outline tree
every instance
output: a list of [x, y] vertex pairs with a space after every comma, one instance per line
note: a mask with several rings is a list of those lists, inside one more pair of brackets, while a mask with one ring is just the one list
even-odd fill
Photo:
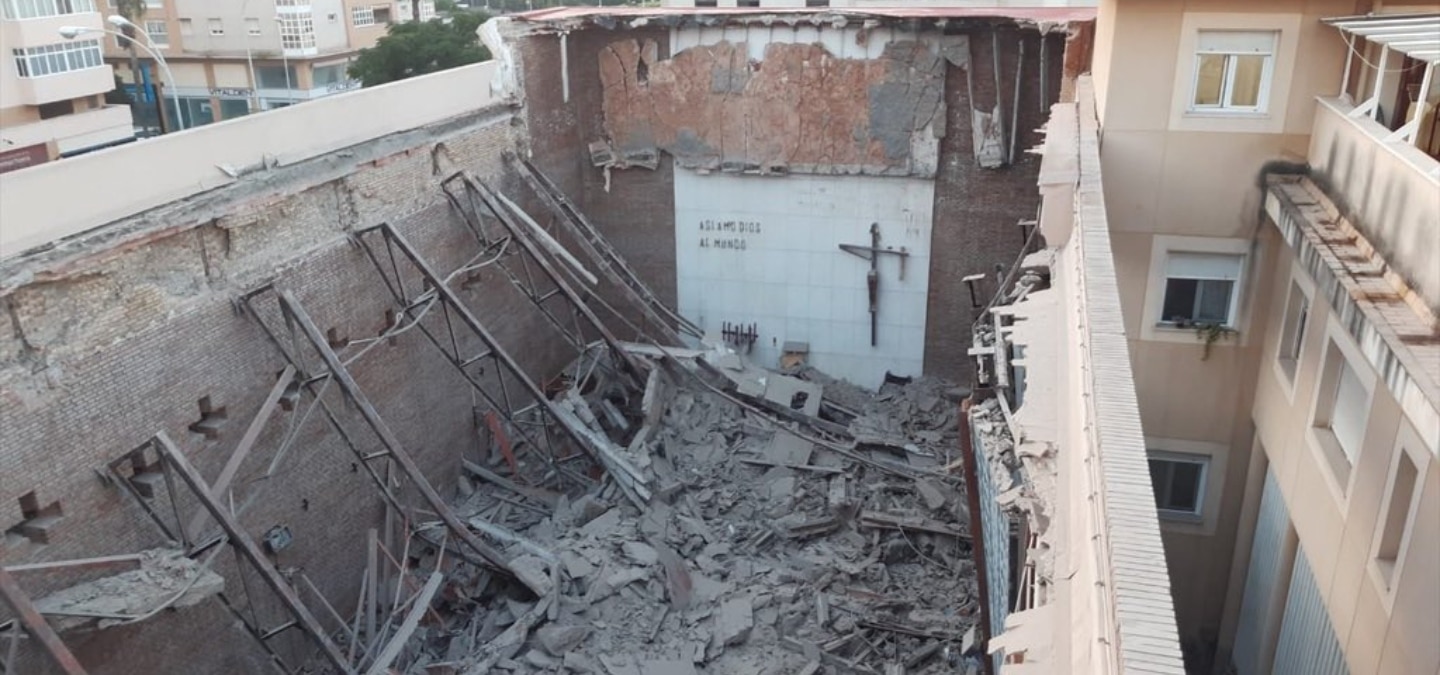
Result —
[[477, 29], [489, 16], [480, 12], [462, 12], [447, 21], [439, 19], [423, 22], [416, 21], [391, 24], [385, 37], [380, 38], [375, 47], [362, 50], [349, 69], [350, 76], [361, 81], [363, 86], [367, 87], [487, 60], [491, 57], [488, 51], [479, 41]]

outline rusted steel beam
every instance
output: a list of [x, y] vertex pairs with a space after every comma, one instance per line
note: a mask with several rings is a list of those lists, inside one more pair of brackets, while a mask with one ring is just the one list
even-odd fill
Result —
[[11, 574], [3, 568], [0, 568], [0, 597], [18, 616], [19, 620], [31, 636], [35, 638], [66, 675], [86, 675], [86, 671], [58, 635], [49, 625]]

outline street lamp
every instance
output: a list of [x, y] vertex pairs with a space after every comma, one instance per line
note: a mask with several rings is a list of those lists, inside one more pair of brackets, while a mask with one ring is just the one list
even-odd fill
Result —
[[[156, 61], [159, 66], [166, 81], [174, 111], [176, 130], [183, 130], [184, 124], [174, 78], [165, 60], [146, 33], [146, 42], [150, 42], [148, 46], [139, 42], [119, 31], [100, 28], [65, 26], [58, 29], [58, 33], [65, 39], [72, 40], [84, 34], [99, 33], [123, 37], [137, 45]], [[133, 23], [117, 15], [108, 18], [109, 23], [116, 26], [129, 25], [138, 29]], [[136, 83], [138, 87], [139, 74], [135, 72]]]

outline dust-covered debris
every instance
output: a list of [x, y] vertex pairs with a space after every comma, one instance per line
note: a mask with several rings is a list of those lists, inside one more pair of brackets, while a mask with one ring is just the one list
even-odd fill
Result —
[[184, 555], [184, 551], [176, 549], [154, 549], [140, 553], [140, 568], [78, 584], [35, 600], [35, 607], [47, 617], [55, 628], [62, 631], [83, 627], [104, 628], [143, 620], [166, 608], [180, 608], [195, 605], [224, 590], [224, 578], [198, 561]]
[[787, 375], [756, 367], [732, 352], [691, 350], [672, 357], [652, 346], [630, 352], [649, 372], [642, 392], [590, 377], [564, 379], [553, 395], [570, 413], [563, 423], [579, 425], [610, 452], [604, 473], [581, 452], [548, 457], [524, 448], [514, 472], [500, 454], [465, 464], [477, 482], [459, 493], [454, 509], [482, 536], [504, 552], [517, 579], [487, 573], [417, 537], [410, 574], [425, 575], [442, 559], [450, 582], [434, 612], [395, 663], [402, 673], [606, 673], [610, 674], [859, 672], [950, 673], [961, 658], [963, 635], [978, 621], [978, 599], [961, 482], [945, 470], [958, 452], [959, 401], [969, 393], [939, 380], [890, 378], [878, 392], [865, 391], [805, 366]]

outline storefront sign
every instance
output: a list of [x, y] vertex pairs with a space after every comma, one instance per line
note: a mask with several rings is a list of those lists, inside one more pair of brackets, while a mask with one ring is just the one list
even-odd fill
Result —
[[6, 150], [0, 153], [0, 173], [18, 170], [50, 161], [50, 156], [47, 144], [42, 143], [23, 147]]

